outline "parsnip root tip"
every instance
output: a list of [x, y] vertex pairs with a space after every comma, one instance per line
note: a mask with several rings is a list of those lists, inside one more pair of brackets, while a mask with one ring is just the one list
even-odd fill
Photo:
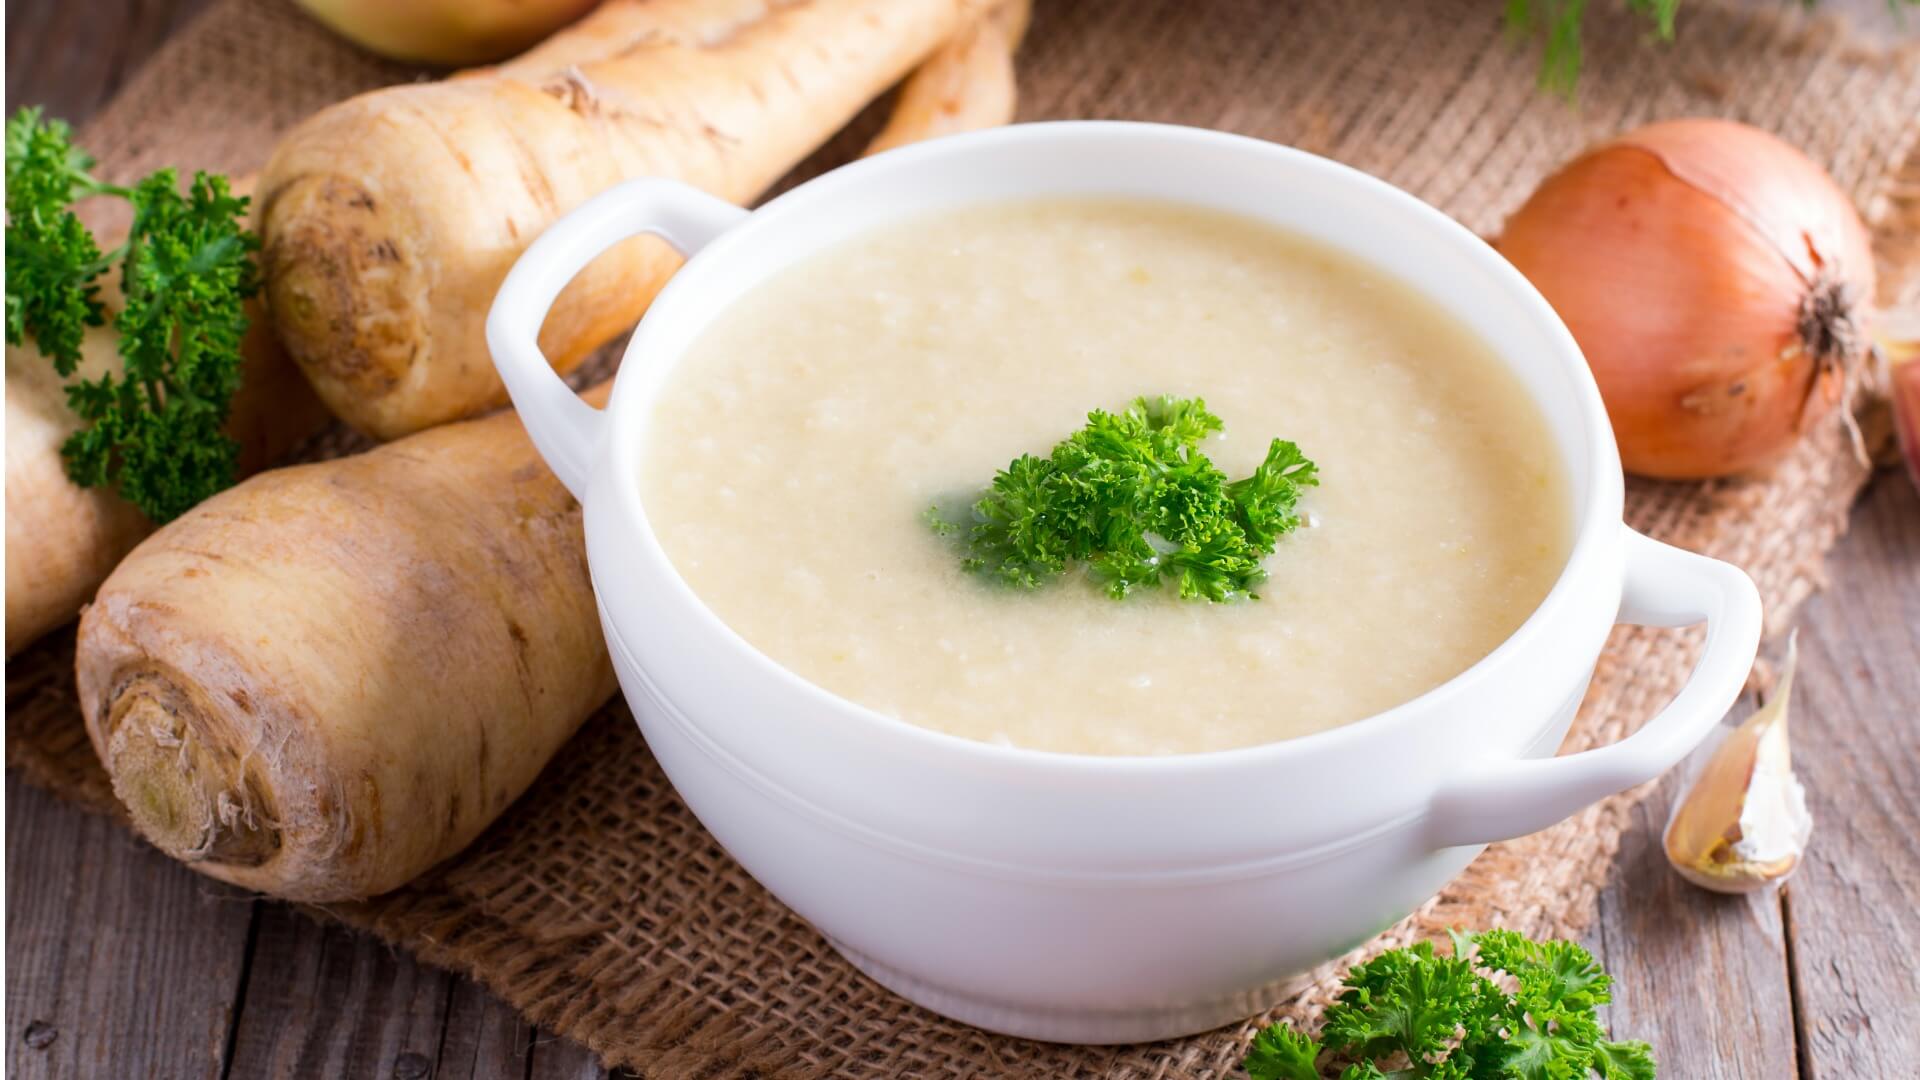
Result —
[[208, 861], [233, 866], [259, 866], [281, 847], [278, 830], [260, 823], [245, 792], [246, 778], [238, 762], [220, 761], [200, 745], [173, 712], [146, 691], [133, 688], [116, 703], [111, 715], [112, 728], [103, 755], [116, 794], [126, 807], [138, 831], [168, 855], [189, 863]]

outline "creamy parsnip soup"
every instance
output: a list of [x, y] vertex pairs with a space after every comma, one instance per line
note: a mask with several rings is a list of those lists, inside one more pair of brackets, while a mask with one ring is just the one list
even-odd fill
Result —
[[[1544, 418], [1478, 337], [1386, 272], [1250, 220], [1149, 201], [1071, 199], [975, 205], [861, 235], [758, 286], [706, 333], [670, 379], [647, 438], [643, 496], [666, 553], [700, 597], [754, 647], [811, 682], [901, 721], [980, 740], [1056, 751], [1136, 755], [1218, 750], [1292, 738], [1358, 720], [1413, 698], [1468, 668], [1510, 635], [1548, 593], [1572, 542], [1569, 491]], [[1314, 466], [1319, 486], [1300, 488], [1296, 527], [1273, 539], [1263, 581], [1222, 602], [1182, 597], [1174, 580], [1140, 585], [1118, 600], [1085, 561], [1027, 588], [965, 561], [977, 500], [1017, 456], [1045, 457], [1099, 410], [1118, 413], [1139, 396], [1201, 399], [1222, 425], [1195, 446], [1231, 481], [1254, 474], [1276, 439], [1291, 440]], [[1155, 533], [1146, 566], [1179, 546]]]

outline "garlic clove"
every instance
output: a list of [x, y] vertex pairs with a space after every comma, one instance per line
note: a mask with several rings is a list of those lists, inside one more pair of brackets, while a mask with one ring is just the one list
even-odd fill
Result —
[[1675, 807], [1663, 839], [1667, 857], [1683, 877], [1697, 885], [1718, 892], [1743, 893], [1779, 885], [1799, 866], [1813, 825], [1802, 786], [1792, 772], [1789, 737], [1789, 703], [1797, 653], [1795, 639], [1790, 637], [1780, 679], [1765, 705], [1723, 739]]

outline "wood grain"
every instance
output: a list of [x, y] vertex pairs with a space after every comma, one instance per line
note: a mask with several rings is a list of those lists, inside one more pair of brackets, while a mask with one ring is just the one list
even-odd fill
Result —
[[[1834, 586], [1804, 612], [1795, 760], [1809, 787], [1817, 827], [1809, 862], [1783, 893], [1733, 900], [1693, 890], [1668, 871], [1656, 845], [1673, 782], [1638, 810], [1637, 827], [1626, 835], [1588, 943], [1618, 978], [1610, 1022], [1617, 1036], [1653, 1041], [1669, 1079], [1910, 1077], [1920, 1056], [1920, 914], [1920, 536], [1920, 501], [1900, 476], [1884, 474], [1869, 491], [1828, 565]], [[248, 899], [165, 859], [117, 827], [7, 780], [7, 1075], [21, 1077], [446, 1077], [602, 1080], [609, 1075], [588, 1049], [533, 1029], [483, 987], [271, 902]], [[79, 125], [203, 0], [14, 0], [7, 13], [7, 109], [36, 103]], [[1916, 33], [1916, 20], [1891, 25], [1879, 0], [1827, 0], [1883, 33]]]
[[1709, 893], [1682, 880], [1668, 865], [1659, 842], [1679, 780], [1669, 776], [1658, 793], [1635, 808], [1632, 827], [1626, 832], [1587, 944], [1615, 979], [1615, 1002], [1604, 1019], [1616, 1038], [1644, 1039], [1655, 1047], [1663, 1076], [1705, 1079], [1790, 1076], [1795, 1053], [1795, 1030], [1781, 913], [1777, 895], [1734, 897]]
[[1815, 831], [1807, 861], [1785, 888], [1786, 931], [1801, 1029], [1801, 1080], [1920, 1075], [1920, 852], [1920, 498], [1899, 474], [1883, 474], [1854, 515], [1854, 533], [1828, 564], [1837, 587], [1808, 609], [1801, 626], [1802, 667], [1794, 704], [1795, 766], [1808, 790]]
[[336, 925], [325, 925], [280, 904], [264, 904], [253, 949], [251, 977], [240, 1003], [230, 1075], [251, 1078], [289, 1078], [323, 1076], [392, 1076], [402, 1080], [421, 1080], [434, 1072], [448, 1010], [450, 975], [420, 965], [369, 938]]
[[21, 1079], [109, 1075], [191, 1078], [223, 1076], [233, 1011], [245, 968], [246, 942], [255, 901], [238, 891], [192, 874], [144, 844], [115, 822], [75, 811], [42, 792], [26, 790], [10, 774], [6, 783], [6, 958], [7, 1076]]
[[610, 1073], [591, 1052], [579, 1044], [553, 1036], [541, 1034], [536, 1037], [532, 1064], [526, 1080], [607, 1080], [610, 1076], [617, 1080], [633, 1075], [624, 1070]]
[[77, 124], [106, 102], [140, 63], [207, 4], [208, 0], [116, 0], [87, 4], [72, 0], [14, 0], [6, 5], [6, 107], [9, 114], [23, 105], [44, 105], [48, 114]]
[[499, 1077], [528, 1077], [531, 1072], [533, 1042], [536, 1034], [510, 1007], [468, 979], [450, 978], [448, 1001], [434, 1073], [435, 1080], [488, 1080]]

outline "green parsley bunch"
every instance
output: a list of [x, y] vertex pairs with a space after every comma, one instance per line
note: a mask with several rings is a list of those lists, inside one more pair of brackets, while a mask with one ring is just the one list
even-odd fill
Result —
[[[92, 176], [93, 159], [73, 144], [69, 127], [28, 107], [6, 124], [6, 341], [20, 345], [29, 334], [63, 378], [76, 374], [85, 330], [106, 320], [97, 280], [117, 262], [125, 304], [114, 319], [124, 370], [76, 380], [66, 387], [68, 404], [84, 424], [61, 446], [69, 477], [82, 488], [110, 484], [156, 522], [166, 522], [234, 481], [238, 447], [223, 428], [241, 373], [240, 344], [248, 326], [243, 302], [258, 291], [257, 238], [243, 228], [247, 199], [233, 196], [224, 177], [198, 172], [184, 194], [172, 169], [158, 170], [130, 188], [103, 183]], [[133, 223], [125, 244], [104, 254], [71, 208], [81, 198], [101, 195], [126, 199], [133, 207]]]
[[1280, 1022], [1260, 1032], [1243, 1064], [1252, 1080], [1323, 1080], [1321, 1057], [1343, 1066], [1338, 1080], [1591, 1080], [1654, 1080], [1656, 1063], [1646, 1042], [1611, 1042], [1597, 1020], [1597, 1007], [1610, 1001], [1610, 978], [1586, 950], [1569, 941], [1536, 942], [1510, 930], [1493, 930], [1471, 935], [1452, 932], [1452, 956], [1439, 956], [1431, 942], [1390, 950], [1348, 972], [1339, 1001], [1328, 1009], [1317, 1041]]
[[[1318, 484], [1316, 466], [1291, 442], [1274, 438], [1262, 463], [1250, 476], [1232, 482], [1197, 448], [1202, 439], [1223, 427], [1201, 398], [1138, 397], [1122, 412], [1092, 411], [1084, 428], [1057, 444], [1048, 456], [1023, 455], [999, 472], [973, 507], [973, 523], [964, 540], [963, 567], [1018, 587], [1033, 588], [1063, 575], [1076, 563], [1086, 563], [1113, 598], [1172, 580], [1182, 597], [1220, 602], [1251, 595], [1266, 576], [1260, 561], [1272, 552], [1277, 538], [1301, 524], [1296, 508], [1302, 489]], [[934, 507], [925, 516], [935, 531], [950, 535], [961, 530]]]

